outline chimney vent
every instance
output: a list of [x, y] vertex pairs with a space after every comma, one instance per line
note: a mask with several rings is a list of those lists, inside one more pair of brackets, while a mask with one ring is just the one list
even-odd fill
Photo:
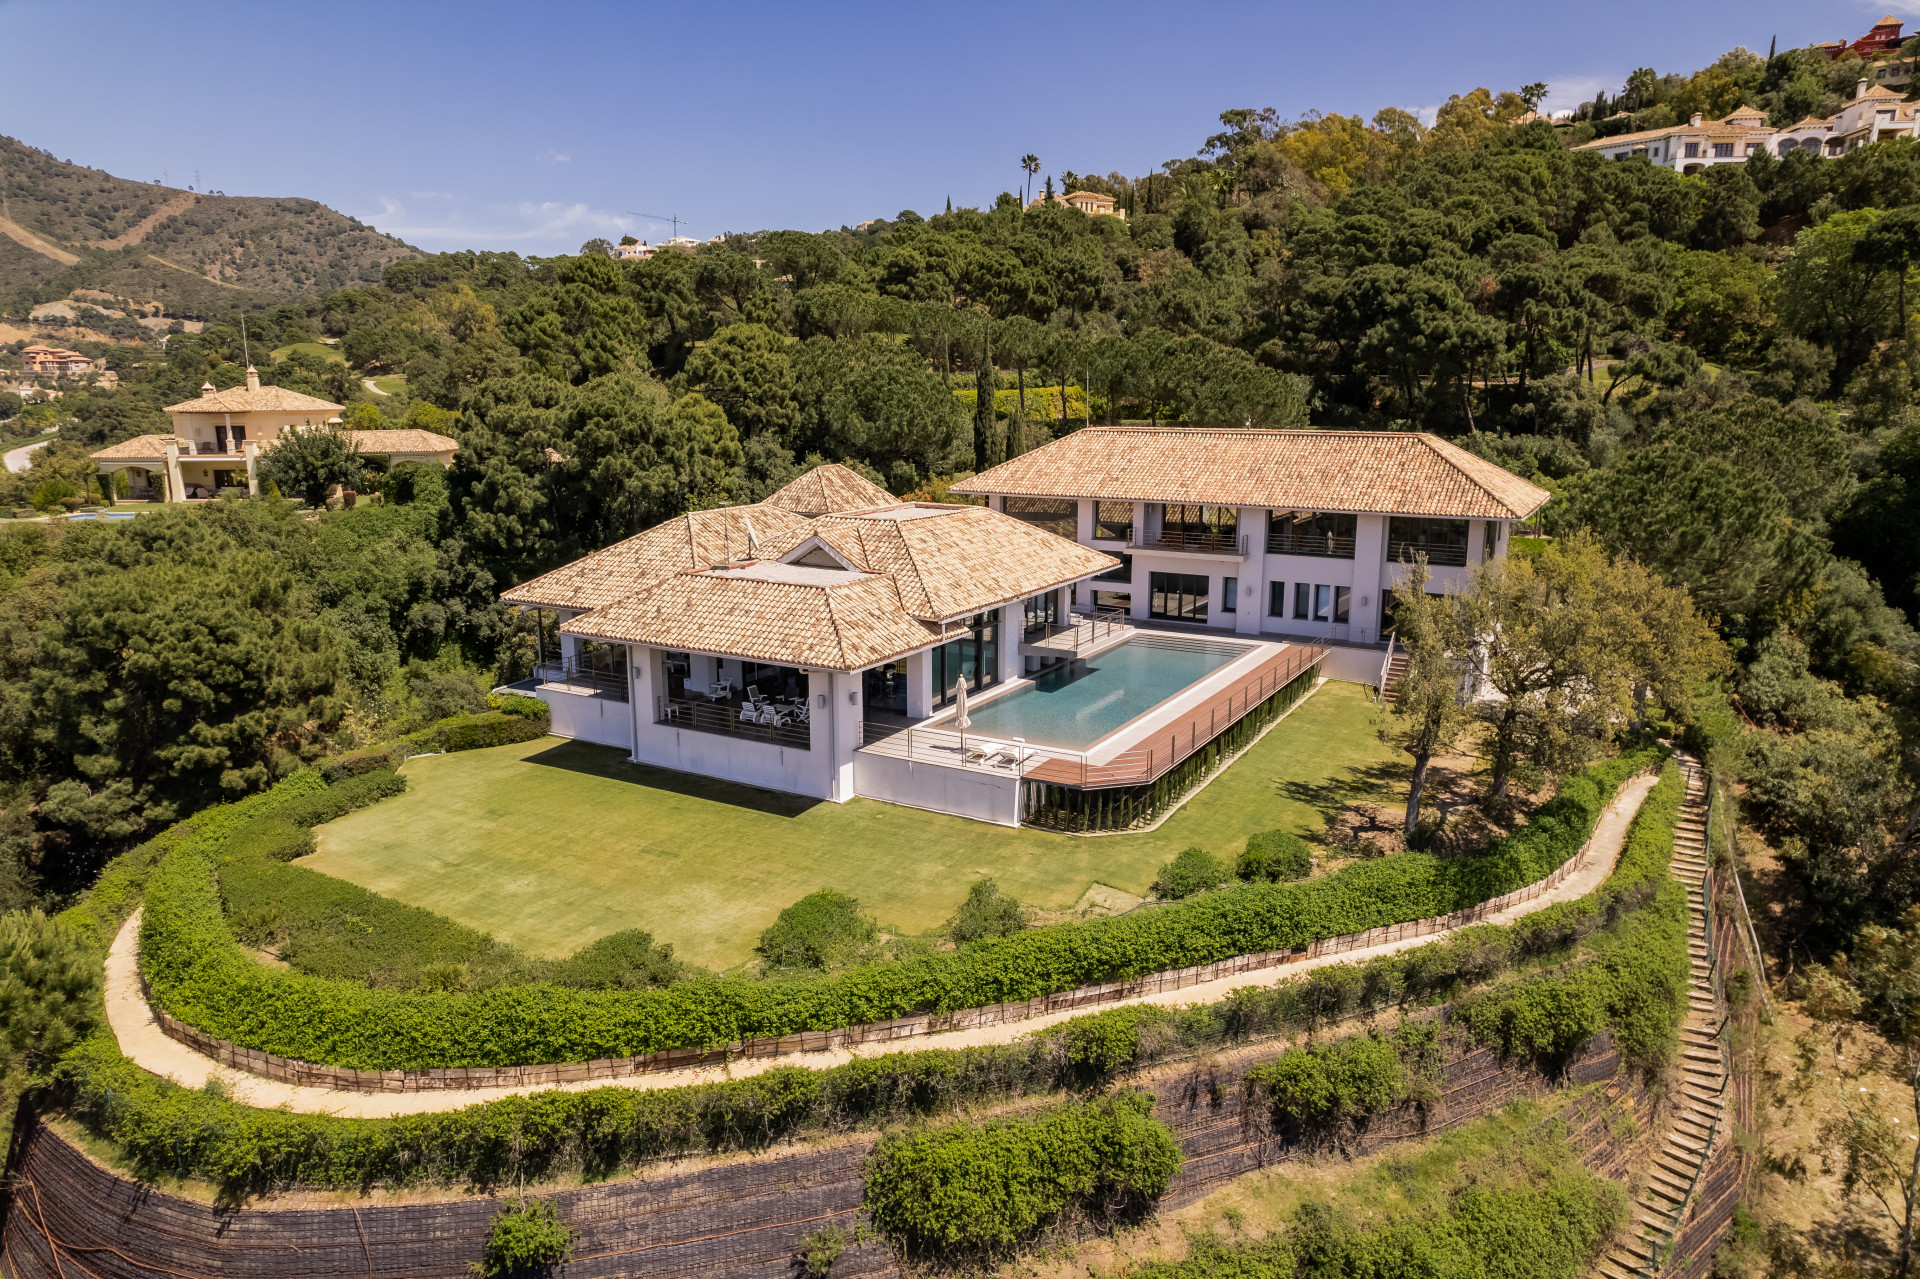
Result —
[[1869, 79], [1862, 78], [1857, 81], [1856, 88], [1856, 99], [1865, 97], [1869, 84]]
[[257, 391], [262, 389], [256, 367], [249, 365], [246, 370], [246, 386], [248, 391]]
[[200, 393], [204, 397], [212, 397], [216, 392], [214, 386], [210, 381], [204, 382]]
[[1689, 123], [1691, 127], [1700, 127], [1702, 123], [1702, 113], [1696, 112], [1691, 115]]

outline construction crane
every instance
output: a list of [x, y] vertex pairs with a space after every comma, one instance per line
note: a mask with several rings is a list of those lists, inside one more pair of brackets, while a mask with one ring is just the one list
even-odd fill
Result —
[[669, 221], [672, 226], [675, 239], [678, 235], [678, 225], [683, 220], [671, 215], [656, 215], [632, 211], [626, 211], [628, 216], [637, 216], [652, 219], [656, 221], [663, 220]]

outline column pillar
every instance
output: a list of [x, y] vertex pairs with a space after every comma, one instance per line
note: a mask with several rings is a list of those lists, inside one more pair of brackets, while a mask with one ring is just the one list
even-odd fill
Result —
[[1380, 515], [1359, 515], [1356, 521], [1355, 557], [1352, 563], [1352, 589], [1350, 634], [1356, 643], [1379, 643], [1392, 622], [1383, 618], [1383, 591], [1393, 586], [1393, 574], [1399, 570], [1385, 561], [1387, 517]]
[[907, 715], [918, 720], [931, 714], [934, 701], [932, 686], [932, 658], [931, 649], [907, 655], [905, 669], [907, 684]]
[[717, 680], [716, 658], [708, 654], [692, 653], [690, 657], [690, 677], [696, 690], [703, 693]]
[[1256, 635], [1260, 632], [1266, 599], [1265, 566], [1265, 508], [1237, 508], [1237, 526], [1239, 534], [1246, 542], [1248, 552], [1239, 569], [1239, 586], [1236, 604], [1236, 633]]
[[177, 438], [169, 437], [165, 445], [165, 473], [167, 488], [166, 501], [171, 502], [185, 502], [184, 486], [179, 465], [179, 450]]
[[1083, 545], [1091, 545], [1094, 537], [1097, 501], [1084, 499], [1077, 502], [1076, 539]]
[[246, 460], [248, 489], [250, 496], [257, 496], [259, 492], [259, 485], [257, 475], [257, 463], [259, 451], [259, 442], [248, 441], [244, 446], [244, 452]]
[[997, 668], [995, 672], [997, 683], [1004, 684], [1020, 677], [1023, 665], [1018, 651], [1024, 627], [1024, 608], [1021, 600], [1003, 605], [999, 610], [999, 642], [997, 648]]

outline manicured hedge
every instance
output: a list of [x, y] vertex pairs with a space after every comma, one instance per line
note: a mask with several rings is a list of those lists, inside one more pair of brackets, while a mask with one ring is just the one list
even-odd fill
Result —
[[407, 736], [404, 740], [412, 753], [453, 752], [490, 747], [532, 740], [548, 735], [549, 723], [545, 717], [535, 717], [497, 710], [447, 718]]
[[1042, 1113], [884, 1136], [869, 1159], [863, 1203], [876, 1227], [899, 1241], [908, 1256], [949, 1260], [1000, 1254], [1036, 1236], [1069, 1209], [1119, 1219], [1138, 1215], [1158, 1199], [1182, 1163], [1182, 1154], [1169, 1127], [1151, 1118], [1152, 1094], [1123, 1092], [1090, 1101], [1064, 1103]]
[[886, 1020], [917, 1011], [965, 1009], [1262, 951], [1302, 946], [1322, 938], [1452, 911], [1538, 880], [1579, 849], [1615, 788], [1659, 756], [1650, 750], [1606, 761], [1569, 778], [1529, 825], [1480, 856], [1448, 859], [1416, 853], [1356, 864], [1332, 876], [1298, 883], [1256, 883], [1209, 893], [1167, 908], [1030, 930], [966, 948], [810, 981], [699, 980], [657, 990], [579, 991], [548, 985], [504, 987], [471, 994], [402, 994], [263, 968], [235, 944], [221, 915], [213, 870], [222, 831], [182, 841], [153, 873], [147, 889], [141, 963], [157, 1001], [177, 1018], [230, 1042], [301, 1060], [367, 1069], [412, 1069], [590, 1060]]
[[[232, 1194], [293, 1185], [337, 1189], [430, 1183], [489, 1186], [566, 1171], [600, 1175], [664, 1156], [724, 1151], [885, 1121], [937, 1116], [1026, 1094], [1095, 1083], [1182, 1053], [1317, 1027], [1332, 1018], [1402, 1002], [1422, 1003], [1527, 960], [1551, 959], [1514, 940], [1536, 915], [1509, 925], [1465, 929], [1468, 935], [1373, 960], [1364, 966], [1334, 965], [1272, 988], [1245, 987], [1217, 1003], [1175, 1010], [1136, 1004], [1082, 1016], [1023, 1041], [970, 1048], [884, 1054], [825, 1070], [788, 1067], [722, 1083], [646, 1091], [615, 1087], [514, 1097], [446, 1113], [366, 1121], [257, 1109], [159, 1079], [124, 1058], [109, 1032], [97, 1032], [59, 1066], [65, 1104], [141, 1169], [212, 1179]], [[1681, 786], [1678, 770], [1670, 766], [1637, 818], [1615, 871], [1595, 893], [1567, 906], [1580, 922], [1615, 932], [1635, 919], [1665, 877]], [[138, 882], [161, 850], [146, 845], [114, 862], [91, 899], [66, 917], [91, 922], [101, 950], [138, 895]], [[1420, 1025], [1410, 1022], [1393, 1036], [1410, 1071], [1431, 1070], [1432, 1043], [1415, 1043]], [[318, 786], [313, 774], [301, 774], [274, 793], [285, 799]], [[1528, 947], [1583, 936], [1570, 927], [1533, 937]], [[163, 845], [170, 850], [195, 832], [183, 822]], [[263, 795], [245, 802], [240, 820], [273, 802]]]

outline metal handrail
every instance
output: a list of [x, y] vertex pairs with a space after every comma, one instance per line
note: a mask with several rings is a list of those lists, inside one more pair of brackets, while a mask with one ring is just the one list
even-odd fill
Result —
[[1397, 627], [1389, 630], [1389, 639], [1386, 653], [1381, 666], [1379, 678], [1376, 687], [1376, 695], [1374, 700], [1378, 701], [1384, 698], [1397, 640]]
[[1467, 548], [1463, 545], [1457, 547], [1406, 540], [1389, 540], [1386, 545], [1386, 560], [1391, 563], [1400, 562], [1403, 558], [1410, 560], [1417, 554], [1424, 554], [1429, 565], [1436, 567], [1464, 567], [1467, 563]]
[[[1082, 788], [1148, 784], [1165, 775], [1258, 705], [1326, 657], [1328, 646], [1298, 644], [1283, 650], [1284, 664], [1271, 662], [1228, 692], [1225, 707], [1211, 708], [1204, 723], [1195, 718], [1167, 733], [1163, 750], [1156, 732], [1153, 745], [1137, 746], [1100, 765], [1091, 762], [1087, 752], [1028, 743], [1023, 739], [998, 738], [938, 725], [890, 731], [874, 741], [897, 742], [904, 737], [908, 759], [918, 758], [920, 748], [945, 753], [954, 750], [963, 737], [969, 749], [945, 765], [1003, 774], [1008, 770], [990, 766], [986, 761], [998, 757], [1015, 759], [1014, 775], [1024, 777], [1045, 766], [1064, 765], [1076, 775], [1044, 777], [1039, 780]], [[864, 721], [857, 736], [861, 747], [869, 745]]]
[[1140, 540], [1137, 528], [1129, 536], [1127, 544], [1129, 548], [1140, 549], [1246, 556], [1248, 551], [1248, 540], [1246, 534], [1229, 532], [1209, 532], [1195, 533], [1182, 530], [1164, 530], [1153, 540]]
[[1317, 537], [1302, 537], [1270, 530], [1266, 542], [1266, 553], [1329, 558], [1355, 559], [1357, 537], [1328, 534]]
[[582, 685], [594, 690], [614, 695], [620, 700], [628, 700], [628, 683], [624, 669], [616, 669], [613, 663], [584, 663], [578, 658], [567, 658], [560, 661], [539, 662], [534, 669], [534, 678], [542, 682], [565, 685]]
[[746, 722], [739, 718], [739, 708], [729, 703], [713, 703], [656, 694], [654, 723], [669, 725], [800, 749], [811, 750], [811, 728], [809, 720], [796, 719], [785, 725], [769, 725]]
[[[1759, 990], [1767, 1016], [1771, 1019], [1773, 1013], [1763, 951], [1758, 940], [1750, 908], [1745, 897], [1741, 875], [1732, 857], [1732, 841], [1729, 835], [1728, 847], [1731, 876], [1744, 926], [1740, 931], [1754, 960]], [[1717, 779], [1708, 772], [1708, 789], [1707, 849], [1710, 861], [1719, 820], [1724, 817], [1724, 807]]]

